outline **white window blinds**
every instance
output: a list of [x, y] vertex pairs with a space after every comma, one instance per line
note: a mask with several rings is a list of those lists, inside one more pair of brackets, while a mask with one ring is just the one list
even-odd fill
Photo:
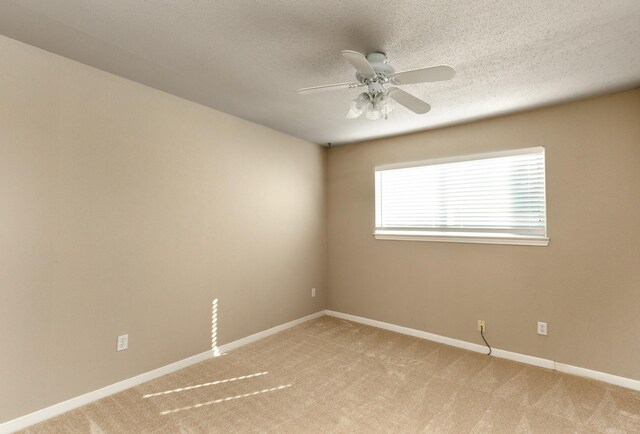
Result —
[[375, 174], [376, 200], [376, 234], [404, 233], [472, 236], [476, 234], [482, 236], [546, 237], [545, 182], [545, 163], [544, 148], [538, 147], [498, 154], [478, 155], [456, 160], [436, 160], [408, 167], [377, 168]]

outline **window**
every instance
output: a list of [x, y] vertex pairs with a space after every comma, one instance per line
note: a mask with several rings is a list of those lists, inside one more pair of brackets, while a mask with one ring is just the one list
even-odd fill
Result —
[[393, 239], [506, 244], [547, 245], [545, 193], [545, 159], [544, 148], [539, 147], [491, 154], [486, 154], [375, 168], [376, 205], [375, 214], [376, 221], [375, 238], [380, 239]]

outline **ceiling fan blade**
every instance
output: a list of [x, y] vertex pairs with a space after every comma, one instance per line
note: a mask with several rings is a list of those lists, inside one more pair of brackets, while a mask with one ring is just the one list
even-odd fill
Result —
[[398, 103], [402, 105], [415, 113], [420, 114], [425, 114], [431, 109], [430, 105], [418, 98], [408, 93], [403, 90], [393, 87], [388, 90], [388, 95], [394, 100]]
[[358, 52], [353, 51], [349, 50], [344, 50], [340, 53], [342, 53], [343, 57], [350, 62], [361, 76], [368, 77], [375, 77], [376, 73], [375, 71], [364, 55]]
[[455, 76], [455, 70], [447, 65], [439, 65], [441, 66], [430, 67], [398, 72], [393, 77], [393, 81], [397, 84], [401, 85], [450, 80]]
[[318, 93], [328, 91], [347, 89], [355, 88], [360, 87], [365, 85], [355, 82], [349, 82], [347, 83], [342, 83], [326, 85], [310, 87], [298, 89], [297, 92], [299, 94], [307, 94]]

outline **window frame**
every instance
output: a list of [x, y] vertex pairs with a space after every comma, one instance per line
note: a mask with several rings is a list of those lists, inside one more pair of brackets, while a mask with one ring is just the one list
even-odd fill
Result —
[[[520, 245], [539, 246], [547, 246], [549, 242], [547, 220], [546, 165], [546, 150], [544, 146], [505, 150], [494, 152], [471, 154], [424, 160], [393, 164], [374, 166], [374, 227], [373, 236], [377, 240], [428, 241], [435, 242], [446, 242], [484, 244]], [[450, 231], [442, 230], [411, 230], [401, 229], [395, 230], [377, 229], [377, 220], [379, 209], [376, 174], [379, 171], [460, 162], [538, 153], [542, 151], [545, 164], [543, 176], [544, 206], [544, 224], [545, 232], [544, 236], [536, 235], [520, 235], [509, 233], [498, 233], [474, 232], [470, 229], [458, 229]]]

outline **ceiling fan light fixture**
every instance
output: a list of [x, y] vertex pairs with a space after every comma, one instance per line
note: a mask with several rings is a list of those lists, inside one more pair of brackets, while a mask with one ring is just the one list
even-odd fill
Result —
[[350, 108], [346, 115], [347, 120], [348, 119], [354, 119], [359, 117], [363, 114], [363, 110], [358, 110], [353, 102], [350, 102]]
[[396, 102], [386, 94], [384, 94], [377, 105], [379, 108], [382, 114], [386, 116], [394, 110], [396, 106]]
[[349, 119], [353, 119], [361, 116], [367, 109], [370, 104], [371, 106], [371, 100], [367, 92], [362, 93], [356, 98], [350, 102], [350, 108], [346, 116]]
[[372, 106], [371, 108], [367, 110], [365, 114], [365, 118], [369, 120], [378, 120], [383, 118], [384, 116], [382, 112], [377, 108]]
[[381, 92], [370, 98], [370, 101], [367, 105], [365, 111], [365, 118], [369, 120], [377, 120], [381, 119], [386, 118], [389, 113], [395, 108], [395, 101], [389, 97], [386, 92]]
[[396, 104], [394, 100], [388, 96], [388, 92], [381, 92], [374, 95], [373, 96], [367, 92], [363, 92], [355, 99], [350, 102], [350, 108], [345, 118], [354, 119], [364, 115], [365, 118], [369, 120], [378, 120], [384, 118], [395, 108]]

